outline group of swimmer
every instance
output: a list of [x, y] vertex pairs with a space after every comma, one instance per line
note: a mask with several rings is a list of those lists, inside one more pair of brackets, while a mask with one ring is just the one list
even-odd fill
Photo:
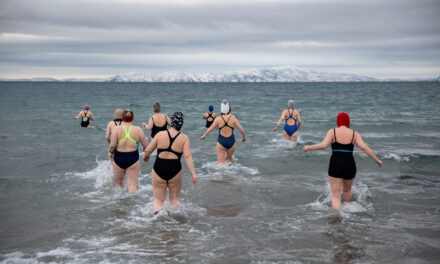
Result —
[[[109, 144], [108, 156], [112, 162], [115, 187], [122, 187], [124, 175], [126, 175], [128, 192], [136, 192], [140, 165], [138, 148], [141, 143], [144, 153], [143, 162], [148, 162], [152, 153], [157, 149], [157, 155], [152, 171], [153, 201], [153, 208], [156, 215], [161, 210], [165, 201], [167, 188], [169, 192], [169, 200], [173, 209], [178, 209], [182, 182], [182, 169], [180, 160], [182, 155], [192, 176], [193, 185], [197, 183], [197, 178], [191, 153], [189, 137], [181, 131], [183, 124], [183, 112], [176, 112], [170, 117], [160, 112], [160, 104], [156, 102], [152, 105], [154, 113], [147, 123], [141, 123], [144, 128], [151, 131], [152, 142], [148, 145], [148, 140], [141, 127], [132, 125], [134, 114], [132, 110], [115, 109], [114, 120], [108, 123], [106, 133], [106, 139]], [[332, 196], [332, 207], [336, 209], [341, 207], [341, 189], [344, 202], [351, 202], [352, 198], [351, 189], [356, 173], [356, 166], [353, 155], [354, 144], [356, 145], [369, 156], [381, 167], [382, 163], [363, 140], [359, 134], [350, 128], [350, 119], [347, 113], [342, 112], [337, 115], [337, 127], [329, 130], [323, 141], [319, 144], [303, 146], [303, 151], [325, 149], [331, 144], [332, 152], [328, 172]], [[221, 114], [219, 118], [213, 111], [214, 107], [210, 104], [209, 111], [203, 115], [207, 129], [200, 139], [205, 139], [217, 126], [219, 130], [217, 146], [218, 165], [232, 162], [232, 157], [236, 148], [235, 137], [233, 131], [236, 126], [242, 135], [242, 142], [246, 142], [246, 135], [244, 129], [236, 117], [231, 114], [231, 107], [225, 98], [220, 105]], [[288, 107], [282, 114], [273, 131], [277, 129], [285, 119], [284, 132], [284, 138], [296, 142], [298, 135], [298, 130], [301, 126], [301, 118], [293, 100], [288, 100]], [[81, 127], [89, 127], [89, 120], [95, 120], [87, 104], [75, 119], [82, 118]]]

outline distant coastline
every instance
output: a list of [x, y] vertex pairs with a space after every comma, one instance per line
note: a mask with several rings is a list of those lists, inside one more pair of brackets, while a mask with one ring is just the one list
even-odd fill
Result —
[[291, 66], [280, 67], [257, 69], [252, 69], [241, 71], [225, 73], [196, 73], [174, 72], [153, 73], [149, 72], [132, 72], [120, 74], [107, 78], [87, 78], [83, 79], [77, 78], [59, 79], [48, 77], [23, 78], [17, 79], [0, 78], [0, 82], [126, 82], [149, 83], [164, 83], [168, 82], [177, 83], [284, 83], [307, 82], [440, 82], [440, 76], [436, 78], [400, 79], [396, 78], [376, 78], [362, 75], [342, 73], [332, 73]]

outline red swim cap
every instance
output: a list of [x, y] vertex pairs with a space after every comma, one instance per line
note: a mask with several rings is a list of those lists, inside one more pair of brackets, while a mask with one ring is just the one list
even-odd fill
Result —
[[132, 122], [134, 117], [134, 115], [133, 111], [132, 111], [128, 109], [124, 111], [122, 115], [122, 118], [124, 122]]
[[342, 112], [338, 114], [336, 122], [338, 127], [341, 126], [351, 127], [350, 126], [350, 119], [348, 114], [344, 112]]

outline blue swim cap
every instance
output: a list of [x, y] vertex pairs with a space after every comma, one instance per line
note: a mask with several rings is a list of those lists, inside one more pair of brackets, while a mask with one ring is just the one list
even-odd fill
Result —
[[211, 113], [214, 109], [215, 108], [211, 105], [209, 105], [209, 111], [211, 111]]

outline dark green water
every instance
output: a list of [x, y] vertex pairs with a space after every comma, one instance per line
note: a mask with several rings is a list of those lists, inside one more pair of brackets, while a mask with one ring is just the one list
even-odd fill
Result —
[[[438, 263], [440, 253], [440, 83], [366, 83], [214, 84], [146, 83], [14, 83], [0, 82], [0, 169], [0, 215], [1, 219], [0, 262], [7, 263], [235, 263]], [[138, 192], [132, 195], [112, 187], [112, 175], [108, 167], [105, 128], [115, 108], [131, 108], [135, 114], [135, 124], [139, 125], [152, 114], [151, 104], [158, 100], [166, 114], [181, 110], [185, 116], [183, 132], [189, 135], [199, 183], [193, 186], [185, 165], [182, 193], [182, 208], [176, 212], [164, 212], [156, 217], [152, 216], [151, 163], [142, 163]], [[354, 202], [344, 205], [341, 211], [331, 210], [327, 172], [330, 150], [302, 153], [301, 146], [320, 142], [328, 129], [334, 127], [337, 113], [343, 111], [350, 113], [352, 126], [385, 164], [382, 169], [358, 149], [354, 151], [358, 169], [354, 187]], [[233, 166], [219, 169], [216, 165], [216, 130], [204, 141], [199, 140], [205, 129], [201, 116], [212, 103], [217, 113], [223, 97], [229, 100], [232, 110], [246, 130], [248, 142], [238, 144]], [[289, 98], [294, 99], [303, 121], [298, 144], [283, 141], [281, 129], [275, 133], [271, 132]], [[96, 118], [91, 129], [80, 129], [78, 120], [72, 119], [87, 102]], [[236, 139], [242, 139], [236, 131]]]

